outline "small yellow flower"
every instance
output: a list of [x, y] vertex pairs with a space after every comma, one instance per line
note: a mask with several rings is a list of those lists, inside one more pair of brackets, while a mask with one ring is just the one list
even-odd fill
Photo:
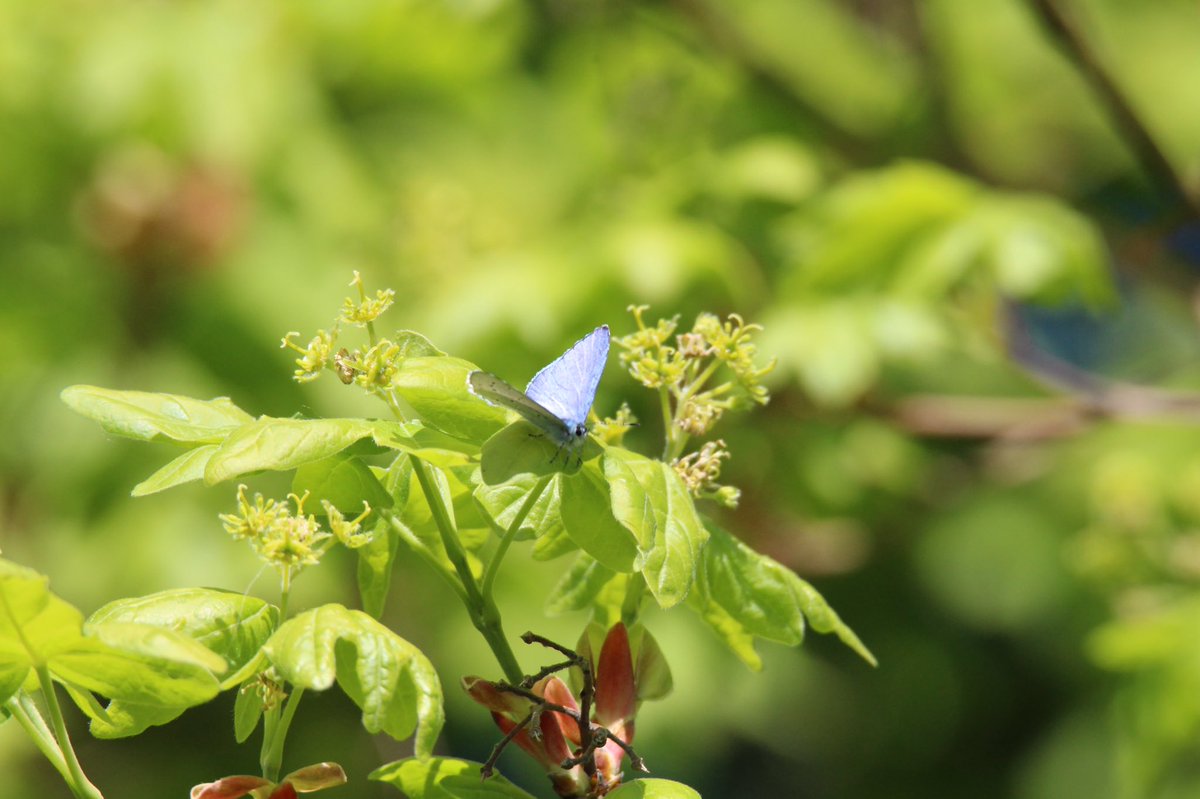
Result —
[[294, 379], [298, 382], [309, 382], [316, 379], [329, 362], [337, 336], [336, 327], [332, 333], [322, 330], [318, 330], [317, 334], [305, 347], [301, 347], [292, 341], [292, 337], [301, 335], [297, 332], [293, 331], [285, 335], [281, 342], [281, 348], [289, 348], [300, 353], [302, 357], [295, 360], [297, 367], [294, 374]]
[[357, 303], [349, 297], [345, 299], [340, 317], [340, 321], [359, 326], [364, 326], [372, 322], [389, 309], [394, 302], [395, 292], [390, 288], [376, 291], [374, 298], [368, 298], [359, 273], [355, 271], [350, 285], [358, 287], [360, 299]]
[[362, 523], [371, 512], [371, 508], [367, 502], [363, 502], [364, 509], [362, 513], [352, 520], [346, 520], [341, 512], [328, 501], [323, 500], [322, 505], [325, 511], [331, 531], [336, 539], [348, 548], [354, 549], [365, 545], [373, 539], [373, 534], [361, 530]]

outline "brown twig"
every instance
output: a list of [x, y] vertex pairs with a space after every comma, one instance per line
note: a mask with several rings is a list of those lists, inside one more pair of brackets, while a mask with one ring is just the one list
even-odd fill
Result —
[[725, 14], [705, 0], [670, 0], [670, 5], [719, 52], [737, 64], [755, 83], [776, 100], [789, 107], [813, 127], [822, 138], [853, 161], [863, 162], [871, 147], [866, 140], [832, 119], [801, 95], [793, 84], [778, 72], [777, 68], [764, 59]]
[[1190, 217], [1200, 217], [1200, 202], [1165, 153], [1126, 95], [1076, 25], [1054, 0], [1028, 0], [1032, 9], [1102, 102], [1120, 135], [1127, 141], [1135, 156], [1155, 183]]

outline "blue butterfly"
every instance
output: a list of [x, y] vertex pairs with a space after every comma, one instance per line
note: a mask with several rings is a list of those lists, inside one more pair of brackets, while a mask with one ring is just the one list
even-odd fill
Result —
[[582, 444], [588, 433], [586, 421], [606, 362], [610, 343], [610, 332], [607, 325], [602, 325], [578, 341], [562, 355], [538, 372], [529, 383], [524, 393], [492, 374], [481, 371], [471, 371], [468, 376], [468, 390], [490, 404], [514, 410], [545, 434], [562, 449], [573, 450]]

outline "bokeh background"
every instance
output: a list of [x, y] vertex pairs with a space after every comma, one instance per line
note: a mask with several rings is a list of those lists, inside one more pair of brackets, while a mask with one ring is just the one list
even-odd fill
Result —
[[[48, 573], [57, 592], [89, 613], [108, 599], [195, 584], [272, 593], [248, 550], [227, 539], [215, 516], [233, 506], [233, 489], [189, 486], [135, 501], [128, 489], [170, 457], [169, 449], [110, 439], [56, 400], [70, 383], [231, 398], [254, 414], [376, 414], [334, 380], [298, 387], [279, 337], [331, 324], [353, 270], [399, 294], [387, 325], [412, 329], [518, 383], [599, 322], [628, 333], [631, 302], [664, 316], [735, 312], [763, 325], [762, 354], [779, 359], [768, 408], [726, 419], [718, 430], [734, 453], [725, 475], [745, 496], [723, 523], [815, 584], [880, 658], [872, 670], [833, 640], [812, 635], [799, 650], [763, 646], [764, 671], [752, 674], [685, 610], [648, 617], [674, 668], [676, 693], [639, 716], [638, 748], [658, 775], [691, 783], [706, 796], [1071, 798], [1192, 797], [1200, 790], [1200, 363], [1196, 324], [1200, 226], [1190, 187], [1200, 172], [1200, 7], [1192, 0], [661, 0], [295, 0], [285, 3], [236, 0], [0, 0], [0, 543], [5, 556]], [[183, 796], [193, 783], [256, 770], [257, 746], [235, 747], [229, 697], [129, 741], [93, 742], [74, 715], [83, 763], [111, 797]], [[496, 737], [488, 718], [453, 689], [462, 673], [494, 674], [491, 658], [444, 587], [416, 564], [401, 564], [387, 621], [431, 655], [449, 689], [444, 752], [483, 760]], [[289, 743], [285, 769], [324, 759], [343, 762], [354, 780], [338, 796], [395, 796], [363, 775], [405, 748], [364, 735], [350, 702], [332, 693], [304, 702]], [[543, 619], [540, 602], [565, 565], [515, 554], [501, 575], [508, 627], [573, 641], [583, 618]], [[0, 796], [66, 796], [66, 789], [12, 724], [0, 726]], [[336, 559], [301, 578], [293, 603], [354, 602], [352, 561]], [[653, 421], [653, 400], [611, 363], [596, 406], [610, 414], [622, 400]], [[504, 757], [502, 770], [542, 797], [549, 789], [520, 757]], [[658, 432], [648, 420], [632, 441], [652, 452]]]

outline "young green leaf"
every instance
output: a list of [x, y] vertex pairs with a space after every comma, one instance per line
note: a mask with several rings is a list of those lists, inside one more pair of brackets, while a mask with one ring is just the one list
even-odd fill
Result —
[[382, 731], [401, 741], [416, 731], [415, 747], [419, 756], [428, 756], [444, 722], [441, 686], [433, 666], [417, 648], [363, 612], [349, 610], [335, 603], [307, 611], [284, 623], [264, 646], [263, 652], [285, 680], [299, 687], [325, 691], [336, 681], [362, 711], [362, 724], [371, 733]]
[[219, 444], [204, 444], [186, 451], [162, 467], [145, 480], [135, 486], [131, 493], [135, 497], [148, 495], [189, 482], [202, 479], [209, 460], [219, 447]]
[[234, 714], [234, 722], [235, 740], [239, 743], [244, 743], [254, 732], [263, 714], [263, 705], [262, 696], [252, 684], [238, 689], [235, 701]]
[[205, 482], [210, 485], [237, 477], [246, 473], [263, 470], [284, 471], [337, 454], [359, 440], [375, 434], [378, 422], [364, 419], [318, 419], [310, 420], [263, 417], [240, 427], [229, 435], [210, 458], [205, 471]]
[[[410, 548], [431, 565], [451, 584], [461, 586], [455, 567], [448, 557], [439, 531], [413, 470], [412, 460], [408, 454], [402, 454], [393, 463], [384, 482], [395, 501], [392, 511], [385, 515], [395, 532]], [[467, 490], [456, 479], [452, 482], [446, 471], [429, 463], [429, 470], [441, 501], [449, 510], [453, 524], [456, 506], [454, 487], [463, 493]], [[477, 575], [483, 572], [477, 559], [468, 553], [472, 571]], [[463, 544], [470, 549], [470, 542], [464, 538]], [[465, 532], [460, 529], [460, 536]]]
[[301, 497], [308, 491], [310, 507], [321, 513], [322, 500], [327, 501], [345, 515], [352, 518], [363, 511], [363, 503], [367, 502], [374, 509], [391, 507], [393, 500], [365, 462], [344, 452], [299, 466], [293, 479], [292, 492]]
[[531, 424], [522, 419], [505, 427], [490, 437], [483, 445], [481, 451], [481, 475], [484, 483], [490, 486], [496, 486], [518, 478], [529, 479], [559, 472], [576, 473], [582, 460], [589, 460], [600, 453], [599, 446], [589, 439], [578, 451], [569, 453], [553, 442]]
[[70, 645], [81, 637], [82, 614], [49, 592], [48, 578], [36, 572], [6, 560], [0, 560], [0, 702], [6, 700], [19, 689], [33, 667], [44, 663], [54, 651]]
[[[591, 606], [607, 585], [616, 578], [623, 577], [600, 563], [586, 553], [580, 553], [570, 568], [562, 576], [547, 598], [545, 604], [547, 614], [557, 616], [571, 611], [584, 610]], [[619, 611], [620, 599], [617, 603]]]
[[531, 550], [531, 556], [534, 560], [543, 561], [549, 561], [571, 552], [577, 551], [579, 547], [567, 533], [561, 522], [560, 515], [560, 523], [547, 530], [535, 541]]
[[278, 609], [257, 597], [217, 589], [187, 588], [167, 590], [145, 596], [117, 600], [102, 607], [90, 616], [85, 626], [89, 632], [105, 625], [117, 623], [138, 623], [181, 633], [223, 658], [229, 670], [237, 670], [253, 657], [274, 631], [278, 623]]
[[[508, 529], [524, 504], [529, 493], [540, 480], [536, 475], [527, 474], [515, 477], [507, 482], [493, 486], [484, 483], [476, 486], [473, 495], [480, 511], [498, 533], [502, 533]], [[557, 475], [552, 477], [525, 517], [516, 535], [516, 540], [535, 539], [562, 529], [559, 479]]]
[[462, 359], [443, 356], [409, 357], [403, 361], [391, 382], [391, 389], [417, 413], [420, 419], [432, 427], [454, 437], [481, 443], [506, 424], [507, 416], [503, 410], [489, 405], [470, 393], [467, 387], [467, 375], [478, 367]]
[[614, 517], [609, 494], [609, 487], [592, 461], [576, 474], [561, 478], [561, 495], [562, 521], [567, 534], [575, 544], [608, 568], [618, 572], [633, 572], [638, 555], [638, 546], [633, 534]]
[[480, 772], [481, 764], [464, 760], [449, 758], [409, 758], [384, 765], [370, 774], [370, 779], [391, 784], [411, 799], [533, 799], [532, 795], [515, 786], [498, 773], [481, 781]]
[[89, 730], [98, 738], [115, 738], [138, 734], [150, 726], [165, 723], [177, 717], [188, 708], [209, 701], [219, 692], [219, 683], [214, 675], [227, 669], [225, 660], [183, 634], [145, 624], [112, 622], [90, 629], [88, 637], [79, 639], [70, 649], [56, 654], [48, 666], [56, 680], [112, 699], [104, 714], [96, 714], [90, 702], [79, 707], [93, 719]]
[[671, 780], [648, 778], [643, 778], [624, 783], [614, 791], [608, 794], [609, 799], [701, 799], [701, 795], [691, 787]]
[[445, 356], [446, 354], [437, 347], [423, 334], [410, 330], [399, 330], [390, 338], [399, 350], [397, 358], [401, 360], [417, 357]]
[[399, 546], [399, 534], [386, 519], [382, 519], [377, 523], [373, 538], [365, 545], [358, 548], [357, 577], [360, 597], [364, 611], [376, 619], [380, 618], [383, 612], [390, 585], [393, 566]]
[[636, 567], [644, 576], [651, 592], [662, 608], [671, 607], [686, 597], [695, 579], [697, 568], [708, 534], [698, 516], [691, 496], [676, 472], [669, 464], [648, 458], [618, 447], [609, 447], [603, 459], [604, 474], [611, 490], [613, 515], [637, 538], [641, 552]]
[[716, 525], [709, 523], [710, 540], [705, 550], [701, 569], [688, 603], [714, 630], [746, 665], [755, 670], [762, 668], [761, 660], [754, 650], [755, 637], [797, 646], [803, 640], [806, 620], [817, 632], [836, 634], [839, 639], [871, 664], [876, 665], [875, 658], [849, 627], [845, 625], [814, 588], [780, 563], [755, 551]]
[[60, 397], [72, 410], [101, 424], [106, 431], [114, 434], [148, 441], [161, 437], [185, 443], [219, 443], [233, 430], [252, 421], [252, 417], [224, 397], [206, 401], [179, 395], [133, 391], [120, 391], [85, 385], [76, 385], [63, 390]]

